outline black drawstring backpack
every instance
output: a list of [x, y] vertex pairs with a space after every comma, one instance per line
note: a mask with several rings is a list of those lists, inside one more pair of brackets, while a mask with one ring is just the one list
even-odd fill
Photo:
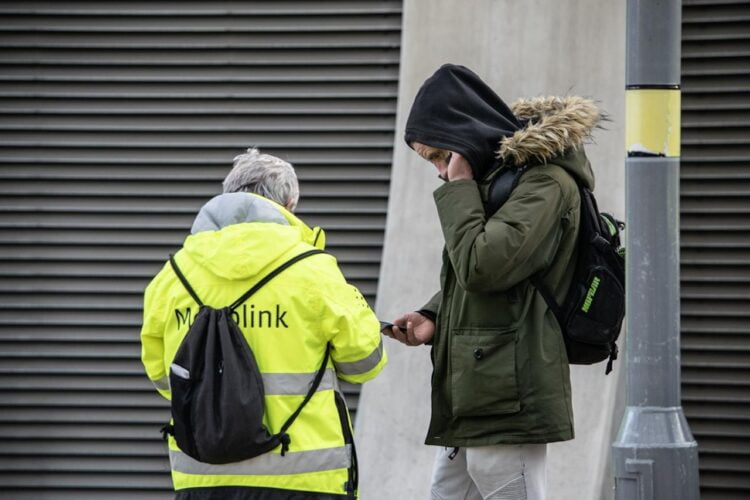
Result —
[[230, 306], [218, 309], [204, 305], [171, 256], [170, 263], [175, 273], [200, 308], [194, 322], [179, 347], [170, 369], [169, 377], [172, 395], [171, 406], [173, 424], [167, 424], [162, 430], [164, 437], [171, 433], [182, 451], [198, 461], [211, 464], [224, 464], [252, 458], [268, 452], [280, 445], [282, 457], [287, 452], [291, 441], [287, 431], [316, 391], [324, 375], [329, 357], [329, 346], [306, 397], [277, 433], [271, 434], [263, 423], [265, 409], [263, 380], [252, 351], [232, 316], [232, 312], [274, 277], [298, 261], [324, 252], [320, 250], [311, 250], [298, 255], [272, 271]]

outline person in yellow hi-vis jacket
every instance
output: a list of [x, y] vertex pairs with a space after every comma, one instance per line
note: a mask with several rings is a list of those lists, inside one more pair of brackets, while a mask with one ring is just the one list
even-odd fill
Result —
[[[330, 344], [330, 357], [319, 386], [288, 431], [291, 441], [285, 454], [279, 448], [247, 460], [223, 464], [202, 463], [180, 450], [172, 436], [167, 439], [176, 499], [317, 499], [354, 498], [357, 494], [357, 467], [349, 415], [337, 379], [360, 384], [376, 376], [387, 362], [376, 317], [358, 290], [345, 281], [333, 255], [319, 254], [300, 260], [273, 278], [231, 314], [253, 352], [262, 378], [265, 394], [264, 425], [274, 434], [305, 398]], [[232, 303], [277, 266], [307, 251], [324, 248], [326, 238], [321, 228], [310, 228], [293, 214], [299, 195], [297, 179], [291, 164], [253, 149], [235, 158], [234, 167], [224, 182], [224, 192], [202, 207], [182, 248], [173, 258], [204, 304], [219, 309]], [[171, 400], [169, 377], [173, 359], [200, 309], [167, 262], [145, 290], [142, 332], [142, 359], [147, 375], [161, 395]]]

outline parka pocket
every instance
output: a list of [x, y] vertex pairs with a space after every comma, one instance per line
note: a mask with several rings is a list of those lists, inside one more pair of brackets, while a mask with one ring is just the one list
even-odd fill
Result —
[[514, 413], [520, 411], [520, 403], [516, 372], [516, 329], [455, 329], [451, 339], [451, 381], [452, 415], [458, 417], [484, 416]]

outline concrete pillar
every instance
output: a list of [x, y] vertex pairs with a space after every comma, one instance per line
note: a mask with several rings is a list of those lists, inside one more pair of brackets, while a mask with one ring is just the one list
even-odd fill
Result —
[[[587, 149], [597, 177], [596, 195], [601, 209], [624, 216], [623, 160], [624, 144], [624, 101], [621, 83], [624, 79], [625, 3], [594, 0], [549, 1], [539, 0], [404, 0], [403, 36], [398, 111], [388, 219], [376, 310], [381, 319], [391, 320], [402, 313], [419, 307], [437, 290], [442, 238], [431, 193], [440, 183], [432, 168], [403, 144], [403, 130], [408, 111], [420, 84], [444, 62], [463, 64], [480, 74], [508, 104], [518, 98], [550, 94], [576, 94], [595, 98], [613, 119]], [[386, 339], [390, 363], [382, 375], [363, 387], [356, 425], [363, 500], [410, 500], [427, 498], [435, 448], [423, 445], [430, 411], [430, 376], [429, 347], [409, 348]], [[612, 497], [610, 448], [622, 410], [618, 397], [623, 369], [616, 363], [614, 372], [605, 378], [604, 366], [572, 367], [573, 399], [577, 437], [574, 441], [551, 445], [548, 461], [548, 484], [556, 499], [596, 500]]]

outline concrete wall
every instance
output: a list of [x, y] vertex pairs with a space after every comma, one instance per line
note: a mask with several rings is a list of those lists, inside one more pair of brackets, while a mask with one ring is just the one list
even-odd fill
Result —
[[[442, 240], [431, 193], [440, 183], [433, 168], [408, 149], [401, 139], [408, 110], [421, 83], [446, 61], [466, 65], [486, 80], [509, 103], [522, 96], [577, 94], [596, 98], [611, 117], [606, 130], [596, 132], [596, 142], [586, 147], [598, 178], [596, 192], [601, 208], [622, 216], [624, 204], [624, 68], [625, 2], [593, 0], [405, 0], [398, 116], [386, 237], [379, 285], [377, 311], [381, 319], [391, 320], [404, 312], [417, 309], [437, 290]], [[358, 413], [357, 434], [363, 500], [410, 500], [427, 498], [434, 448], [423, 445], [430, 410], [429, 391], [430, 374], [429, 347], [409, 348], [386, 339], [390, 363], [380, 378], [364, 386]], [[550, 445], [548, 469], [550, 500], [612, 498], [609, 448], [619, 422], [615, 392], [624, 375], [622, 362], [608, 378], [604, 377], [604, 365], [572, 368], [576, 439], [570, 442]]]

